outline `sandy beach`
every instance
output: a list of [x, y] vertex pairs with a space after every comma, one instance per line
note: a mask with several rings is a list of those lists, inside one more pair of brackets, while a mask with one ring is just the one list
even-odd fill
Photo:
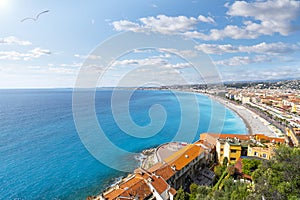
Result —
[[246, 108], [242, 105], [237, 105], [233, 103], [229, 102], [231, 101], [220, 97], [207, 94], [202, 94], [207, 96], [213, 100], [218, 102], [222, 104], [228, 108], [233, 111], [238, 115], [239, 115], [244, 122], [248, 129], [248, 134], [252, 135], [253, 134], [264, 134], [268, 136], [277, 137], [279, 133], [280, 134], [277, 129], [272, 126], [269, 122], [262, 118], [260, 116]]
[[[274, 137], [278, 137], [282, 133], [276, 128], [267, 121], [259, 116], [259, 115], [253, 112], [246, 108], [242, 105], [237, 105], [224, 98], [208, 94], [200, 93], [207, 96], [211, 99], [217, 102], [222, 104], [234, 112], [242, 119], [246, 126], [248, 130], [248, 134], [252, 135], [253, 134], [264, 134], [268, 136]], [[159, 161], [164, 160], [160, 157], [165, 157], [176, 150], [172, 150], [176, 145], [180, 145], [180, 143], [170, 143], [168, 144], [163, 144], [156, 148], [146, 150], [142, 153], [144, 157], [141, 163], [141, 167], [147, 169], [149, 168]], [[187, 91], [190, 92], [192, 91]]]

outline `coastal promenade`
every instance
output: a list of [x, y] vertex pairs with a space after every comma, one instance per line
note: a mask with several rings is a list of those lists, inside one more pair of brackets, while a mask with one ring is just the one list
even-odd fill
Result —
[[259, 115], [248, 109], [242, 105], [237, 105], [233, 103], [229, 102], [231, 101], [224, 98], [208, 94], [206, 94], [200, 93], [207, 96], [213, 100], [222, 104], [233, 111], [241, 117], [248, 129], [250, 135], [262, 133], [262, 134], [273, 137], [279, 137], [276, 133], [277, 130], [267, 121], [259, 116]]

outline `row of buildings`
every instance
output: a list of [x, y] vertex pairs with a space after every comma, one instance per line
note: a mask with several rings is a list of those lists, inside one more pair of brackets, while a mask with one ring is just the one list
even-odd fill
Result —
[[227, 98], [238, 101], [242, 102], [244, 104], [251, 102], [252, 103], [266, 105], [278, 109], [278, 111], [289, 113], [295, 113], [300, 114], [300, 94], [297, 92], [293, 92], [278, 90], [270, 90], [266, 89], [262, 90], [252, 89], [247, 88], [245, 89], [230, 89], [226, 95]]
[[245, 156], [252, 157], [256, 157], [264, 159], [270, 159], [274, 154], [274, 148], [280, 144], [282, 144], [286, 142], [284, 138], [269, 137], [262, 134], [256, 134], [252, 136], [248, 135], [230, 134], [213, 134], [205, 133], [200, 135], [200, 141], [208, 141], [211, 145], [215, 146], [216, 158], [218, 163], [223, 164], [225, 157], [228, 161], [228, 163], [234, 163], [241, 157]]
[[213, 163], [223, 163], [225, 156], [232, 163], [237, 161], [242, 156], [251, 156], [266, 159], [270, 159], [274, 153], [273, 150], [278, 144], [286, 142], [281, 138], [274, 138], [265, 136], [261, 134], [257, 134], [252, 136], [236, 134], [220, 134], [204, 133], [200, 135], [200, 140], [192, 144], [188, 144], [184, 147], [167, 157], [163, 161], [158, 162], [148, 169], [138, 168], [133, 172], [135, 173], [129, 175], [114, 186], [108, 189], [100, 195], [91, 199], [107, 200], [118, 199], [156, 199], [161, 200], [174, 199], [176, 192], [179, 188], [187, 189], [191, 183], [196, 183], [200, 185], [212, 185], [214, 180], [214, 173], [208, 167], [213, 166]]
[[225, 96], [229, 99], [237, 101], [249, 106], [254, 109], [259, 110], [261, 114], [267, 117], [273, 121], [286, 135], [290, 139], [291, 145], [298, 146], [300, 142], [300, 95], [298, 91], [291, 91], [273, 90], [265, 89], [261, 90], [246, 88], [243, 89], [232, 89], [227, 92]]

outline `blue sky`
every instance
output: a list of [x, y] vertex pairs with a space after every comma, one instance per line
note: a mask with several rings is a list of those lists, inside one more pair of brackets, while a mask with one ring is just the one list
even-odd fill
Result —
[[[37, 88], [74, 87], [79, 70], [87, 56], [97, 64], [97, 60], [102, 56], [90, 54], [98, 45], [115, 35], [127, 31], [146, 34], [153, 33], [158, 33], [168, 37], [178, 36], [191, 39], [197, 43], [186, 55], [190, 56], [194, 53], [207, 53], [217, 68], [223, 81], [248, 80], [263, 80], [287, 78], [300, 78], [300, 42], [299, 38], [300, 28], [300, 1], [275, 0], [232, 1], [210, 0], [176, 0], [153, 1], [148, 0], [100, 1], [87, 0], [75, 1], [0, 0], [0, 88]], [[111, 65], [114, 69], [108, 70], [101, 81], [103, 86], [113, 85], [128, 72], [141, 66], [153, 67], [154, 71], [146, 74], [161, 79], [168, 77], [170, 68], [173, 73], [181, 74], [192, 83], [198, 83], [198, 79], [194, 77], [194, 72], [184, 60], [163, 51], [138, 51], [122, 56]], [[26, 17], [33, 17], [45, 10], [50, 10], [49, 12], [41, 15], [37, 21], [29, 20], [19, 22]], [[102, 70], [98, 65], [97, 73]], [[106, 51], [114, 51], [113, 48]]]

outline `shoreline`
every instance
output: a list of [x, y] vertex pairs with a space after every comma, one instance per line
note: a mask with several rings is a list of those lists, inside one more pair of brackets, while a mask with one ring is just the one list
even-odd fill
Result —
[[[243, 133], [246, 134], [250, 135], [257, 134], [264, 134], [271, 137], [281, 137], [279, 136], [283, 134], [282, 133], [276, 134], [278, 131], [271, 123], [261, 117], [256, 113], [250, 110], [244, 106], [235, 104], [228, 99], [226, 99], [216, 95], [193, 90], [189, 89], [177, 89], [173, 91], [175, 91], [187, 93], [191, 93], [198, 94], [205, 96], [214, 101], [221, 104], [228, 109], [240, 117], [243, 122], [248, 130], [248, 133]], [[280, 129], [279, 132], [281, 132]]]
[[221, 104], [228, 109], [229, 109], [241, 118], [241, 119], [245, 125], [248, 131], [249, 132], [245, 134], [253, 135], [253, 132], [252, 127], [249, 122], [245, 119], [245, 117], [241, 115], [239, 111], [234, 107], [238, 105], [236, 105], [231, 102], [229, 102], [229, 100], [224, 99], [220, 97], [215, 96], [210, 94], [198, 93], [201, 94], [202, 94], [215, 101], [216, 102]]
[[[248, 131], [248, 133], [239, 133], [242, 134], [250, 135], [257, 134], [262, 134], [260, 133], [273, 137], [279, 137], [269, 128], [270, 124], [270, 123], [265, 120], [263, 122], [263, 119], [258, 115], [246, 108], [245, 106], [241, 105], [237, 105], [224, 98], [214, 95], [211, 94], [194, 91], [186, 90], [178, 90], [176, 91], [187, 93], [193, 93], [202, 95], [207, 97], [211, 100], [221, 104], [226, 108], [230, 110], [241, 118], [241, 119], [245, 125]], [[154, 165], [158, 162], [159, 158], [157, 158], [157, 151], [160, 146], [164, 145], [165, 144], [161, 144], [156, 147], [149, 148], [145, 149], [139, 153], [138, 152], [139, 156], [136, 157], [137, 161], [139, 162], [138, 166], [145, 169], [148, 169]], [[112, 184], [116, 183], [116, 181], [115, 180]]]
[[[268, 136], [274, 137], [278, 137], [272, 129], [270, 128], [271, 124], [265, 120], [263, 119], [257, 114], [251, 111], [243, 105], [239, 105], [235, 104], [229, 100], [226, 99], [215, 95], [193, 91], [187, 90], [188, 91], [183, 90], [179, 90], [177, 91], [188, 93], [193, 93], [200, 94], [207, 97], [211, 100], [221, 104], [226, 108], [228, 109], [237, 115], [242, 120], [245, 125], [248, 132], [246, 133], [239, 133], [242, 134], [250, 135], [259, 134], [264, 134]], [[156, 154], [157, 150], [162, 144], [158, 146], [153, 148], [145, 149], [141, 152], [140, 153], [140, 161], [139, 166], [146, 169], [150, 168], [154, 164], [158, 161], [157, 155]]]
[[227, 108], [229, 109], [240, 117], [246, 126], [248, 130], [247, 134], [251, 135], [256, 134], [264, 134], [268, 136], [274, 137], [278, 137], [274, 131], [272, 131], [270, 122], [267, 121], [262, 118], [257, 114], [242, 105], [237, 105], [224, 98], [217, 96], [205, 93], [199, 93], [221, 104]]

